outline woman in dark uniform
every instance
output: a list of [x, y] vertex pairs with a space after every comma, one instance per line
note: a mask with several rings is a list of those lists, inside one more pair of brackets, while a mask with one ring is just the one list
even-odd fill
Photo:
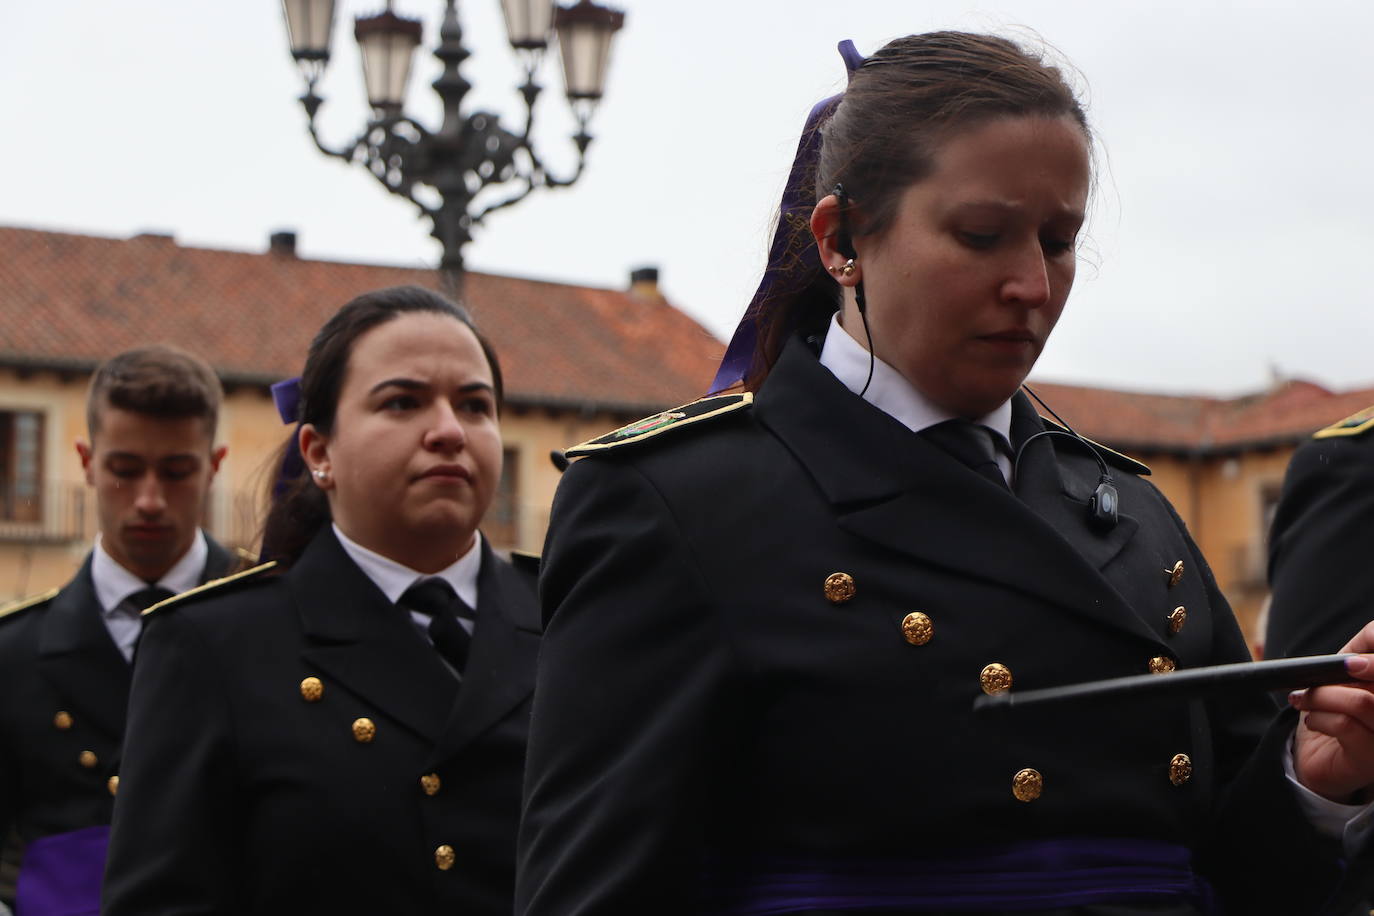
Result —
[[[718, 380], [744, 389], [660, 415], [580, 446], [556, 496], [540, 586], [546, 622], [526, 779], [516, 911], [524, 916], [929, 912], [1124, 914], [1306, 914], [1346, 902], [1371, 869], [1352, 802], [1374, 782], [1374, 715], [1367, 686], [1322, 687], [1294, 700], [1309, 713], [1299, 730], [1261, 694], [985, 718], [970, 714], [979, 695], [1248, 659], [1234, 619], [1183, 524], [1137, 463], [1043, 422], [1021, 389], [1069, 294], [1090, 184], [1090, 137], [1082, 110], [1058, 70], [1002, 38], [942, 32], [896, 40], [865, 62], [842, 45], [853, 70], [847, 92], [813, 111], [785, 197], [769, 268]], [[1374, 650], [1374, 626], [1349, 647]]]
[[516, 823], [538, 631], [533, 582], [496, 556], [477, 529], [501, 476], [500, 371], [494, 354], [460, 308], [427, 290], [407, 286], [362, 295], [341, 308], [312, 342], [300, 386], [298, 448], [305, 467], [268, 520], [265, 540], [277, 561], [152, 610], [139, 652], [105, 890], [106, 914], [164, 913], [507, 914], [511, 911]]

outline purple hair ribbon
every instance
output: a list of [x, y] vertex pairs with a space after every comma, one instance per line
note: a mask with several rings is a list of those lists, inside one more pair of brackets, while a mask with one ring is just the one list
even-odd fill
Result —
[[[271, 385], [271, 390], [274, 402], [283, 423], [289, 425], [295, 424], [299, 430], [300, 387], [301, 377], [294, 377]], [[274, 502], [279, 501], [285, 494], [291, 483], [305, 473], [305, 464], [298, 448], [288, 447], [285, 451], [272, 491]]]
[[[812, 180], [821, 150], [821, 126], [833, 113], [844, 95], [838, 94], [816, 103], [808, 114], [781, 200], [778, 220], [762, 279], [732, 337], [709, 389], [709, 394], [715, 394], [742, 380], [753, 364], [759, 323], [764, 316], [763, 307], [774, 287], [787, 280], [789, 272], [784, 268], [792, 222], [799, 219], [808, 220], [816, 202]], [[850, 39], [839, 42], [838, 49], [850, 77], [865, 61]], [[791, 272], [802, 277], [820, 269], [819, 255], [814, 246], [808, 246], [799, 256], [801, 270]]]
[[280, 417], [284, 424], [293, 424], [299, 421], [300, 384], [302, 379], [298, 376], [275, 383], [271, 387], [271, 392]]

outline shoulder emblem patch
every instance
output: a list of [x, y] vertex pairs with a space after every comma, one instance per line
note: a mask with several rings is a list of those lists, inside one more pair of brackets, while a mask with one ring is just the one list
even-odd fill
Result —
[[[1079, 438], [1101, 454], [1109, 462], [1115, 464], [1123, 469], [1140, 476], [1151, 476], [1151, 469], [1143, 463], [1086, 437], [1080, 435]], [[1074, 435], [1065, 427], [1051, 418], [1041, 416], [1040, 418], [1046, 426]]]
[[155, 612], [175, 605], [188, 598], [206, 593], [234, 583], [250, 580], [276, 568], [279, 564], [274, 560], [231, 575], [210, 581], [152, 605], [142, 612], [142, 616], [147, 616]]
[[581, 457], [601, 451], [637, 442], [747, 407], [752, 404], [753, 395], [750, 391], [705, 398], [637, 421], [568, 449], [564, 454], [568, 458]]
[[53, 588], [42, 593], [13, 602], [0, 608], [0, 619], [4, 618], [47, 602], [59, 594], [60, 588]]
[[1353, 436], [1362, 434], [1374, 428], [1374, 405], [1314, 433], [1312, 437], [1318, 439], [1345, 436]]

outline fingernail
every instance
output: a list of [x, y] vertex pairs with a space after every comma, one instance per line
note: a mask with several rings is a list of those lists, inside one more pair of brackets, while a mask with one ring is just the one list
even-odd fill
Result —
[[1294, 690], [1288, 696], [1288, 701], [1294, 708], [1301, 708], [1301, 704], [1306, 694], [1306, 690]]
[[1369, 673], [1371, 666], [1370, 660], [1367, 656], [1357, 655], [1346, 660], [1345, 666], [1348, 673], [1356, 675], [1363, 675]]

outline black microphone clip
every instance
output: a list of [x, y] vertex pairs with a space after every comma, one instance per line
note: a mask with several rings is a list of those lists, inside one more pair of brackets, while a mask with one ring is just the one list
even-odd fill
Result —
[[1088, 514], [1090, 525], [1100, 532], [1109, 531], [1118, 524], [1118, 508], [1119, 500], [1117, 491], [1110, 478], [1103, 476], [1088, 501]]

